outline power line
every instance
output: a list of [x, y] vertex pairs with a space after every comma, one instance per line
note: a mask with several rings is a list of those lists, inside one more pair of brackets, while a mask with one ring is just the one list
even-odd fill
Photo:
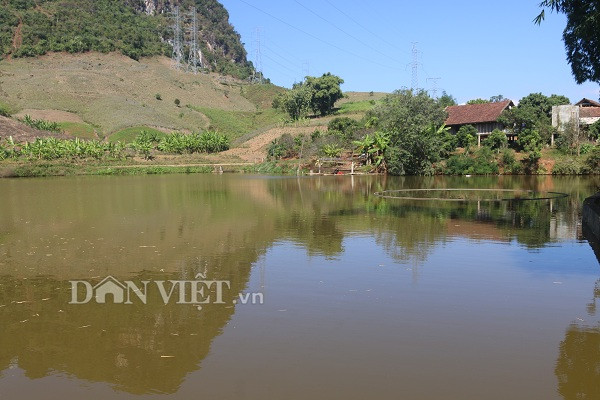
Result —
[[397, 62], [401, 61], [396, 60], [375, 48], [372, 45], [365, 42], [353, 35], [347, 32], [322, 16], [301, 3], [297, 0], [294, 0], [296, 3], [320, 19], [326, 22], [335, 28], [349, 37], [357, 41], [365, 46], [391, 60]]
[[[278, 49], [279, 51], [284, 53], [293, 58], [299, 62], [303, 61], [302, 60], [294, 54], [288, 50], [287, 50], [281, 46], [278, 45], [272, 41], [269, 41], [269, 45], [274, 47]], [[296, 62], [293, 63], [296, 64]]]
[[263, 48], [269, 51], [273, 54], [275, 55], [289, 64], [289, 65], [296, 66], [299, 64], [288, 59], [272, 49], [265, 45], [263, 45]]
[[270, 60], [281, 67], [295, 74], [299, 71], [297, 71], [292, 69], [282, 64], [270, 57], [266, 54], [264, 54], [264, 57]]
[[345, 16], [357, 25], [369, 33], [383, 42], [401, 51], [405, 51], [396, 45], [386, 40], [386, 39], [375, 33], [368, 28], [363, 25], [358, 21], [352, 17], [336, 6], [328, 0], [325, 0], [329, 5]]
[[287, 26], [304, 34], [314, 39], [338, 50], [353, 56], [353, 57], [358, 58], [376, 65], [393, 70], [397, 70], [397, 68], [386, 65], [346, 50], [319, 37], [293, 25], [280, 18], [249, 3], [244, 0], [239, 0], [239, 1], [276, 20]]

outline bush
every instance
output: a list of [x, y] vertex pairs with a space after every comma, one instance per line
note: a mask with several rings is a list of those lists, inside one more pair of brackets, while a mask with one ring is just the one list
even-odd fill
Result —
[[593, 140], [597, 140], [600, 139], [600, 119], [592, 124], [588, 127], [588, 137]]
[[600, 174], [600, 147], [595, 147], [589, 154], [586, 159], [584, 164], [585, 172], [592, 174]]
[[161, 94], [160, 93], [156, 93], [155, 96], [156, 100], [162, 100]]
[[0, 103], [0, 115], [5, 117], [9, 117], [11, 116], [11, 112], [8, 106]]
[[473, 145], [477, 143], [477, 130], [474, 126], [470, 125], [463, 125], [458, 131], [456, 135], [457, 139], [457, 146], [467, 149]]
[[492, 133], [483, 141], [483, 145], [497, 151], [497, 153], [500, 153], [500, 150], [508, 146], [508, 140], [506, 134], [498, 129], [494, 129]]
[[522, 172], [522, 167], [520, 163], [516, 160], [514, 151], [511, 149], [505, 149], [502, 153], [501, 160], [501, 164], [503, 168], [504, 174], [518, 174]]
[[328, 125], [328, 133], [338, 135], [348, 140], [353, 139], [356, 132], [359, 130], [360, 126], [358, 122], [348, 117], [338, 117], [331, 120]]
[[59, 124], [55, 122], [52, 122], [40, 119], [38, 120], [32, 119], [30, 115], [25, 115], [24, 119], [20, 120], [22, 122], [27, 125], [36, 129], [53, 132], [62, 132]]
[[180, 99], [176, 98], [174, 101], [174, 104], [178, 107], [179, 107], [181, 102], [180, 103]]
[[552, 170], [552, 175], [577, 175], [581, 173], [581, 167], [577, 161], [571, 158], [557, 161]]
[[290, 134], [286, 133], [279, 138], [272, 141], [267, 150], [267, 160], [275, 160], [294, 157], [298, 155], [295, 142]]
[[498, 165], [494, 159], [491, 150], [488, 148], [481, 148], [475, 155], [474, 157], [464, 154], [451, 156], [447, 161], [446, 166], [446, 173], [450, 175], [463, 175], [467, 174], [484, 175], [497, 174], [499, 171]]
[[580, 150], [580, 154], [585, 155], [585, 154], [589, 154], [595, 147], [595, 145], [590, 143], [585, 143], [581, 145]]
[[334, 144], [325, 144], [321, 149], [321, 153], [326, 156], [336, 158], [340, 156], [343, 150], [342, 148]]

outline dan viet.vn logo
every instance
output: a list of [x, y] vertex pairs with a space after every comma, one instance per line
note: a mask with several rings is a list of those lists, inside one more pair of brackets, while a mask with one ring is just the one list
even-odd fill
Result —
[[[112, 303], [130, 305], [136, 303], [147, 304], [149, 295], [154, 291], [165, 305], [172, 302], [184, 305], [194, 305], [201, 311], [202, 305], [211, 304], [226, 304], [225, 298], [229, 298], [228, 293], [231, 287], [230, 281], [224, 280], [207, 280], [205, 275], [200, 273], [195, 276], [196, 280], [144, 280], [137, 282], [127, 280], [122, 282], [111, 276], [108, 276], [95, 285], [85, 280], [71, 280], [71, 300], [68, 304], [79, 305], [94, 302], [100, 304]], [[231, 303], [252, 304], [263, 304], [264, 300], [263, 293], [241, 293], [231, 299]]]

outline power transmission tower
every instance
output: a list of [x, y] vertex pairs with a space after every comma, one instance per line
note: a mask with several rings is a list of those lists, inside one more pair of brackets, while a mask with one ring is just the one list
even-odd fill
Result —
[[174, 6], [174, 24], [173, 29], [174, 33], [173, 44], [172, 60], [172, 64], [175, 69], [180, 69], [182, 65], [183, 58], [182, 41], [182, 37], [181, 20], [179, 6]]
[[255, 59], [254, 68], [253, 81], [256, 82], [263, 83], [262, 61], [261, 46], [261, 28], [256, 26], [254, 34], [254, 41]]
[[438, 81], [442, 79], [439, 77], [435, 77], [437, 78], [429, 78], [425, 79], [428, 81], [432, 81], [433, 82], [433, 86], [431, 90], [433, 98], [436, 99], [437, 99], [438, 87]]
[[192, 7], [191, 12], [192, 25], [190, 29], [190, 39], [189, 48], [188, 65], [188, 69], [197, 75], [198, 70], [198, 66], [202, 67], [201, 53], [200, 53], [197, 41], [198, 37], [197, 14], [196, 7]]
[[418, 42], [412, 42], [413, 46], [412, 50], [413, 60], [410, 64], [412, 71], [412, 76], [411, 87], [414, 93], [419, 90], [419, 86], [418, 71], [420, 63], [419, 62], [419, 51], [417, 47]]
[[302, 72], [304, 77], [305, 77], [310, 75], [310, 65], [309, 61], [304, 61], [302, 64]]

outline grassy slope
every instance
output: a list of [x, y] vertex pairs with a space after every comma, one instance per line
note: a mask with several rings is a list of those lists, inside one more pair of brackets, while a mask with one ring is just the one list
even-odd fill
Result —
[[[15, 112], [22, 109], [61, 110], [75, 113], [87, 123], [98, 127], [99, 131], [105, 135], [133, 126], [151, 126], [168, 130], [196, 131], [208, 127], [211, 121], [203, 114], [185, 107], [185, 105], [230, 111], [254, 112], [257, 108], [254, 103], [241, 95], [241, 88], [247, 85], [232, 78], [222, 78], [215, 74], [191, 74], [171, 69], [168, 58], [160, 57], [135, 61], [116, 53], [108, 54], [88, 53], [79, 55], [53, 54], [34, 59], [13, 59], [0, 62], [0, 96]], [[180, 100], [182, 107], [177, 107], [174, 102], [176, 98]], [[156, 99], [156, 94], [160, 94], [161, 100]]]
[[[298, 124], [283, 125], [286, 115], [271, 108], [272, 99], [285, 89], [272, 85], [250, 85], [235, 79], [211, 74], [194, 75], [172, 69], [167, 58], [157, 57], [137, 62], [119, 54], [86, 53], [77, 55], [53, 54], [34, 59], [13, 59], [0, 62], [0, 95], [11, 111], [27, 110], [33, 117], [58, 121], [68, 136], [89, 139], [94, 138], [132, 142], [142, 129], [164, 132], [179, 130], [187, 132], [210, 128], [228, 134], [236, 146], [244, 147], [247, 140], [268, 135], [268, 141], [285, 133], [298, 134]], [[349, 92], [337, 105], [337, 115], [311, 119], [302, 123], [308, 130], [323, 129], [331, 119], [339, 115], [359, 119], [385, 94]], [[180, 100], [180, 106], [175, 105], [175, 98]], [[33, 114], [37, 110], [41, 116]]]

